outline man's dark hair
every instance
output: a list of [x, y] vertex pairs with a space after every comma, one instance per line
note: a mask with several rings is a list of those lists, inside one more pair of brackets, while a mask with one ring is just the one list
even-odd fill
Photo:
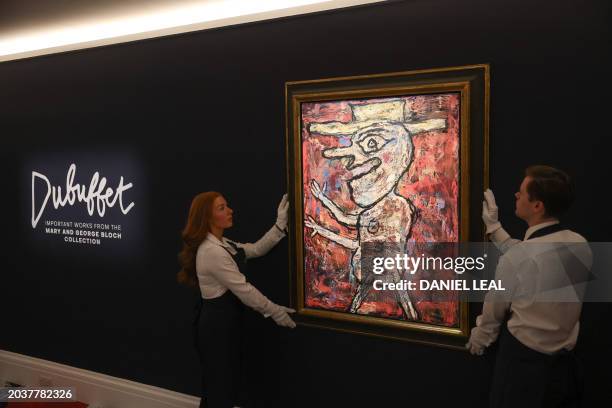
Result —
[[564, 172], [558, 169], [544, 165], [536, 165], [528, 167], [525, 171], [526, 176], [533, 178], [527, 186], [530, 201], [538, 200], [543, 202], [545, 209], [546, 215], [557, 218], [563, 215], [570, 207], [574, 199], [574, 189], [571, 178]]

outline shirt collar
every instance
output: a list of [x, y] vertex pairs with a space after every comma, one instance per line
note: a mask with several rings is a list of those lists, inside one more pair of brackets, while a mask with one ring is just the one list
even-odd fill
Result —
[[526, 240], [535, 232], [541, 229], [552, 225], [559, 224], [559, 220], [553, 220], [555, 221], [551, 221], [545, 222], [529, 227], [526, 232], [524, 238], [524, 240]]
[[230, 248], [231, 248], [231, 245], [230, 245], [225, 237], [222, 237], [222, 240], [220, 240], [215, 236], [211, 233], [208, 233], [206, 239], [209, 242], [223, 247]]

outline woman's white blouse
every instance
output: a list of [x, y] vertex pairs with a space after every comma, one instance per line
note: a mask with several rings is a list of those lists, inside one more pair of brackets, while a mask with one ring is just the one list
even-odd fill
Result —
[[237, 243], [224, 238], [220, 240], [210, 233], [200, 245], [196, 255], [196, 269], [202, 297], [206, 299], [217, 298], [229, 290], [240, 299], [243, 303], [266, 316], [270, 315], [275, 309], [276, 305], [268, 299], [255, 287], [248, 283], [230, 254], [235, 254], [235, 250], [228, 242], [233, 242], [237, 246], [244, 249], [247, 259], [261, 256], [265, 254], [279, 242], [285, 235], [278, 227], [274, 226], [255, 243]]

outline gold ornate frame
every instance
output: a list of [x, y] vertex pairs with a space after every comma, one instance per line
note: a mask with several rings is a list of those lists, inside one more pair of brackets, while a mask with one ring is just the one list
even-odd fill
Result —
[[419, 95], [452, 92], [460, 94], [460, 230], [459, 241], [464, 242], [483, 239], [481, 222], [470, 222], [478, 219], [479, 205], [470, 206], [471, 200], [480, 204], [482, 191], [488, 186], [489, 102], [489, 65], [477, 65], [402, 72], [352, 77], [346, 77], [286, 83], [286, 119], [287, 177], [293, 221], [289, 236], [291, 283], [290, 302], [297, 312], [296, 321], [300, 324], [349, 332], [437, 345], [454, 348], [462, 348], [471, 328], [468, 302], [460, 302], [459, 328], [452, 328], [427, 324], [309, 308], [304, 306], [303, 201], [302, 181], [301, 104], [307, 102], [395, 96]]

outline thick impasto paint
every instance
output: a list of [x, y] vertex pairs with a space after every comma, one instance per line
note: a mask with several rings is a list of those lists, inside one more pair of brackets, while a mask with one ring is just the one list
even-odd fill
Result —
[[[304, 207], [304, 289], [305, 307], [455, 327], [459, 325], [459, 303], [455, 294], [412, 291], [395, 291], [379, 292], [371, 290], [374, 277], [367, 267], [373, 256], [387, 256], [398, 253], [407, 253], [412, 256], [430, 255], [432, 243], [459, 242], [459, 191], [460, 101], [458, 93], [443, 94], [307, 103], [301, 104], [303, 197]], [[395, 269], [381, 276], [386, 282], [396, 282], [403, 279], [415, 281], [425, 277], [424, 272], [411, 275]], [[453, 271], [439, 271], [436, 279], [455, 278]]]

